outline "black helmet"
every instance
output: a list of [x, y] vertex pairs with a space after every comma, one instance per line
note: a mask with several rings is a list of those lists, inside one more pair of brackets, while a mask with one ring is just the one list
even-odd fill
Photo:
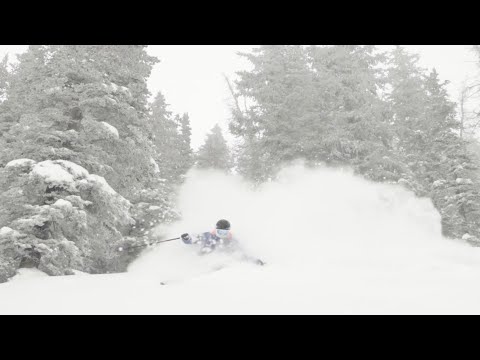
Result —
[[230, 230], [230, 225], [229, 221], [228, 221], [224, 219], [220, 219], [216, 224], [216, 229], [219, 229]]

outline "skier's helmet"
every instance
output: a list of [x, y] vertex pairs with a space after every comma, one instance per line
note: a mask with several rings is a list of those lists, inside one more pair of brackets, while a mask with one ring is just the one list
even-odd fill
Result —
[[230, 229], [230, 224], [227, 220], [223, 219], [221, 220], [220, 220], [216, 223], [216, 227], [215, 232], [217, 236], [224, 240], [229, 238], [230, 236], [231, 238]]
[[216, 224], [216, 229], [226, 230], [230, 230], [230, 222], [224, 219], [220, 219]]

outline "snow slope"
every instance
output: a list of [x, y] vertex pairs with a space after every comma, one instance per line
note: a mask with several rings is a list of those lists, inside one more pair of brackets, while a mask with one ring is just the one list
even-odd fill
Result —
[[[227, 176], [210, 172], [192, 172], [182, 190], [179, 205], [184, 220], [171, 226], [156, 229], [158, 236], [173, 237], [183, 232], [208, 231], [220, 217], [231, 220], [234, 233], [244, 243], [246, 250], [268, 262], [264, 267], [243, 263], [217, 255], [198, 257], [182, 242], [168, 242], [146, 250], [130, 267], [128, 273], [99, 275], [80, 274], [75, 276], [47, 277], [35, 270], [24, 269], [12, 281], [0, 285], [0, 314], [480, 314], [480, 291], [476, 285], [480, 280], [480, 249], [470, 247], [462, 242], [443, 239], [440, 230], [440, 217], [429, 200], [416, 198], [409, 192], [398, 186], [374, 184], [342, 171], [320, 170], [313, 171], [296, 166], [284, 170], [278, 182], [266, 184], [260, 191], [253, 191], [236, 176]], [[160, 286], [161, 280], [172, 280], [169, 285]], [[209, 272], [220, 265], [228, 265], [221, 270]]]

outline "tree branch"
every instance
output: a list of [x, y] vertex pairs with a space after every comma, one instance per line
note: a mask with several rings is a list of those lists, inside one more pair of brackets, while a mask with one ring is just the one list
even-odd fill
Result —
[[234, 91], [230, 81], [227, 76], [223, 73], [222, 74], [226, 81], [229, 88], [231, 94], [234, 100], [236, 107], [236, 108], [239, 113], [239, 114], [243, 114], [243, 113], [239, 105], [238, 98]]

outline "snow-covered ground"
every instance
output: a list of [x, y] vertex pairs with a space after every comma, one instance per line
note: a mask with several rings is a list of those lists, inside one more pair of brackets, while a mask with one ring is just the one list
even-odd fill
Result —
[[[146, 250], [125, 274], [88, 275], [80, 273], [74, 276], [48, 277], [36, 270], [24, 269], [11, 281], [0, 285], [0, 314], [7, 314], [480, 314], [480, 249], [470, 247], [459, 241], [445, 240], [440, 233], [440, 218], [429, 200], [416, 198], [401, 187], [369, 183], [346, 172], [326, 170], [309, 171], [299, 166], [285, 169], [280, 181], [266, 185], [255, 193], [237, 177], [211, 173], [192, 172], [182, 191], [179, 206], [184, 216], [182, 221], [169, 227], [156, 229], [159, 236], [173, 237], [185, 232], [208, 231], [219, 218], [230, 219], [234, 233], [243, 243], [248, 252], [267, 261], [263, 267], [226, 258], [216, 254], [198, 258], [187, 245], [177, 242], [168, 242]], [[166, 287], [159, 284], [163, 280], [172, 280]], [[218, 271], [209, 271], [220, 265], [227, 265]]]

